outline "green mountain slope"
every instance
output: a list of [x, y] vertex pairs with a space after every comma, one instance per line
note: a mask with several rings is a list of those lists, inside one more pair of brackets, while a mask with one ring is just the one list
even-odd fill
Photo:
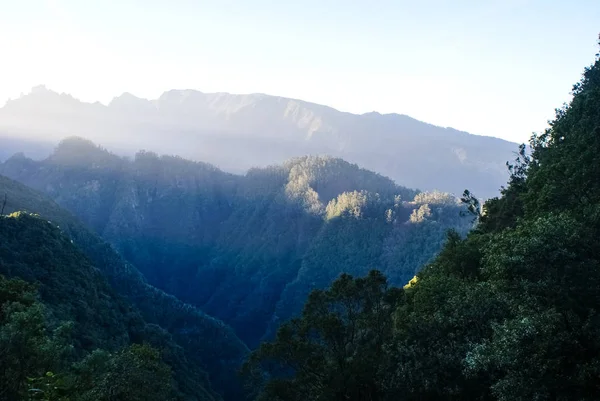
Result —
[[0, 227], [0, 273], [8, 277], [17, 277], [29, 282], [39, 283], [39, 292], [44, 303], [52, 306], [52, 320], [61, 321], [72, 320], [76, 322], [74, 335], [77, 349], [90, 351], [96, 348], [115, 349], [123, 346], [129, 342], [129, 327], [139, 324], [131, 315], [135, 313], [121, 298], [116, 295], [103, 276], [73, 244], [50, 222], [15, 213], [13, 218], [4, 218]]
[[[17, 390], [25, 384], [25, 377], [18, 378], [20, 371], [28, 377], [44, 376], [46, 369], [57, 369], [68, 385], [64, 391], [77, 399], [88, 399], [83, 395], [89, 393], [100, 399], [108, 399], [108, 390], [99, 384], [105, 368], [97, 366], [99, 370], [94, 372], [95, 380], [88, 385], [81, 382], [85, 375], [74, 366], [86, 367], [93, 355], [99, 358], [96, 363], [107, 363], [108, 375], [112, 374], [110, 364], [118, 361], [110, 359], [143, 350], [128, 346], [145, 343], [155, 347], [162, 360], [156, 368], [168, 375], [163, 386], [154, 388], [158, 395], [193, 400], [213, 400], [221, 398], [213, 391], [206, 375], [192, 377], [185, 372], [196, 369], [188, 361], [180, 348], [166, 331], [158, 326], [147, 324], [137, 309], [130, 304], [111, 288], [101, 271], [94, 267], [88, 258], [51, 222], [22, 212], [17, 212], [5, 217], [0, 217], [0, 275], [13, 279], [18, 279], [35, 284], [48, 327], [42, 331], [42, 321], [38, 320], [38, 330], [33, 330], [21, 324], [17, 330], [25, 343], [19, 348], [10, 335], [12, 320], [18, 320], [20, 313], [29, 313], [36, 310], [18, 308], [7, 321], [1, 336], [3, 362], [13, 366], [8, 376]], [[6, 360], [13, 354], [21, 360], [34, 356], [50, 359], [42, 364], [32, 361], [24, 370]], [[139, 354], [146, 362], [140, 360], [134, 375], [141, 376], [148, 361]], [[182, 373], [182, 377], [175, 377], [174, 389], [170, 389], [171, 368], [175, 374]], [[135, 391], [126, 391], [121, 399], [135, 399]], [[22, 321], [33, 325], [37, 315], [33, 314]], [[14, 399], [10, 389], [0, 399]], [[10, 314], [13, 306], [4, 304], [2, 308]], [[52, 336], [44, 340], [43, 331], [53, 332]], [[149, 376], [148, 379], [159, 383], [163, 378]], [[60, 342], [56, 338], [56, 332], [64, 333]]]
[[[179, 385], [190, 396], [203, 393], [210, 398], [218, 397], [213, 391], [204, 371], [208, 372], [212, 385], [228, 399], [236, 398], [239, 391], [236, 370], [247, 350], [229, 327], [215, 319], [147, 284], [140, 273], [132, 266], [128, 264], [106, 243], [79, 223], [75, 218], [39, 193], [5, 177], [0, 177], [0, 191], [8, 196], [5, 211], [24, 210], [39, 214], [44, 220], [27, 218], [27, 224], [18, 231], [19, 236], [12, 234], [11, 241], [3, 241], [3, 246], [19, 251], [25, 260], [17, 260], [3, 247], [2, 256], [12, 263], [4, 262], [0, 273], [42, 283], [40, 294], [60, 318], [69, 313], [78, 318], [83, 350], [98, 346], [110, 349], [111, 341], [120, 344], [126, 342], [127, 331], [118, 335], [110, 333], [135, 324], [142, 324], [136, 335], [170, 342], [169, 352]], [[45, 265], [49, 246], [54, 246], [49, 255], [60, 256], [55, 269]], [[119, 301], [112, 306], [105, 303], [104, 293], [113, 294]], [[52, 230], [50, 238], [45, 232], [34, 234], [40, 223]], [[87, 288], [97, 280], [102, 286], [98, 288]], [[124, 317], [116, 314], [123, 309]], [[105, 328], [105, 332], [99, 331], [98, 327]], [[129, 317], [132, 312], [137, 319]], [[202, 383], [201, 388], [195, 382]]]

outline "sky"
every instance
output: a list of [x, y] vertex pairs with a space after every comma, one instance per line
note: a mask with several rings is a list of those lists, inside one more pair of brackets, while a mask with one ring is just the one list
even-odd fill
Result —
[[600, 0], [553, 1], [549, 0], [413, 0], [302, 0], [169, 0], [0, 0], [0, 105], [42, 83], [52, 90], [68, 93], [83, 101], [107, 103], [125, 91], [140, 97], [155, 98], [168, 89], [195, 89], [206, 92], [262, 93], [302, 99], [354, 113], [377, 112], [405, 114], [429, 123], [519, 142], [527, 141], [532, 132], [542, 132], [557, 107], [569, 101], [572, 85], [580, 79], [583, 69], [594, 61], [600, 29]]

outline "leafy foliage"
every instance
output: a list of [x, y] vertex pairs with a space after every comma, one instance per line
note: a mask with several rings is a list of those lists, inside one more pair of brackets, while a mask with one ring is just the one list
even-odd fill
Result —
[[74, 385], [81, 401], [109, 401], [114, 399], [136, 401], [165, 401], [173, 399], [173, 393], [171, 387], [171, 370], [161, 359], [158, 351], [147, 345], [134, 344], [113, 354], [97, 350], [90, 354], [83, 360], [75, 365], [74, 369], [77, 375]]
[[[229, 388], [224, 392], [228, 397], [239, 393], [236, 371], [246, 351], [245, 347], [224, 324], [146, 284], [139, 273], [119, 257], [110, 246], [85, 229], [69, 215], [31, 190], [7, 179], [1, 177], [0, 183], [11, 199], [10, 208], [14, 208], [17, 201], [28, 210], [38, 210], [60, 222], [61, 230], [52, 223], [26, 213], [15, 213], [9, 217], [0, 218], [0, 274], [38, 283], [41, 300], [46, 304], [45, 315], [50, 329], [62, 327], [65, 320], [72, 334], [72, 358], [80, 358], [99, 347], [113, 353], [132, 343], [147, 343], [159, 351], [163, 360], [170, 365], [175, 374], [174, 389], [179, 399], [213, 400], [220, 398], [212, 388], [205, 370], [209, 370], [213, 383], [220, 388]], [[76, 248], [76, 243], [87, 255]], [[206, 341], [215, 338], [209, 345]]]
[[301, 316], [282, 325], [274, 342], [262, 344], [253, 354], [243, 369], [252, 380], [252, 390], [258, 391], [260, 400], [285, 399], [296, 400], [379, 399], [383, 390], [383, 384], [377, 380], [385, 356], [383, 346], [392, 336], [392, 321], [390, 312], [397, 304], [400, 291], [388, 290], [386, 280], [378, 271], [373, 271], [365, 278], [354, 279], [348, 275], [343, 275], [334, 282], [328, 291], [317, 290], [312, 293]]
[[[112, 355], [107, 351], [96, 349], [79, 362], [73, 363], [71, 338], [73, 322], [64, 322], [58, 327], [52, 330], [46, 318], [46, 307], [38, 300], [35, 286], [18, 279], [8, 279], [0, 275], [0, 309], [2, 313], [0, 320], [0, 375], [3, 385], [0, 389], [0, 400], [15, 400], [19, 399], [52, 401], [69, 400], [83, 401], [88, 400], [107, 400], [117, 399], [125, 401], [172, 399], [174, 395], [170, 369], [161, 359], [159, 352], [148, 345], [134, 345], [124, 348]], [[52, 373], [56, 368], [62, 373]]]
[[57, 328], [55, 333], [51, 333], [46, 326], [43, 305], [37, 301], [35, 287], [20, 280], [9, 280], [0, 275], [0, 380], [3, 384], [0, 388], [0, 400], [14, 400], [24, 393], [26, 380], [29, 375], [41, 374], [47, 369], [60, 364], [56, 361], [69, 350], [62, 342], [63, 328]]

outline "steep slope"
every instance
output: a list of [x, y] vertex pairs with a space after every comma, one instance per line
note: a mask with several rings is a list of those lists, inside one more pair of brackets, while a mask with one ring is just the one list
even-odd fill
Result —
[[[57, 226], [46, 220], [20, 211], [7, 216], [0, 216], [0, 276], [20, 279], [33, 284], [37, 287], [45, 312], [54, 345], [45, 347], [36, 342], [29, 343], [26, 348], [19, 350], [12, 347], [10, 337], [2, 336], [3, 359], [11, 352], [19, 352], [23, 358], [30, 353], [50, 353], [51, 364], [45, 365], [62, 373], [78, 376], [77, 369], [69, 368], [70, 363], [80, 360], [82, 364], [91, 355], [99, 352], [112, 354], [124, 352], [127, 346], [136, 343], [150, 344], [158, 350], [162, 358], [177, 375], [174, 389], [179, 400], [217, 400], [221, 398], [213, 391], [205, 374], [187, 360], [181, 349], [166, 331], [158, 326], [146, 323], [136, 307], [131, 305], [108, 284], [106, 278]], [[26, 370], [27, 375], [44, 375], [45, 371]], [[29, 336], [23, 326], [18, 335]], [[144, 368], [139, 364], [138, 378]], [[103, 390], [97, 397], [107, 396]], [[195, 377], [189, 373], [194, 372], [200, 374]], [[62, 333], [58, 339], [56, 333]], [[85, 390], [73, 388], [73, 391]]]
[[[65, 258], [75, 254], [79, 263], [59, 264], [61, 269], [71, 269], [67, 275], [55, 268], [46, 273], [35, 264], [31, 266], [16, 265], [19, 269], [2, 264], [7, 269], [4, 274], [18, 274], [18, 278], [37, 279], [46, 283], [58, 283], [63, 286], [74, 278], [82, 277], [86, 269], [92, 271], [85, 274], [100, 276], [110, 283], [112, 291], [130, 304], [150, 326], [137, 328], [137, 336], [162, 343], [171, 342], [167, 352], [173, 363], [179, 387], [188, 397], [219, 398], [211, 389], [211, 384], [227, 399], [238, 399], [240, 390], [237, 378], [237, 368], [247, 349], [226, 325], [169, 295], [147, 284], [141, 274], [132, 266], [126, 263], [109, 245], [85, 228], [73, 217], [53, 202], [30, 188], [0, 175], [0, 192], [6, 194], [7, 203], [4, 211], [23, 210], [34, 212], [58, 225], [62, 233], [68, 237], [60, 237], [54, 242], [48, 241], [42, 235], [26, 235], [26, 238], [36, 239], [41, 246], [25, 241], [16, 241], [15, 246], [39, 248], [40, 255], [35, 257], [43, 258], [45, 246], [54, 244], [56, 249], [51, 252], [55, 255], [66, 254]], [[48, 300], [59, 309], [64, 310], [60, 303], [75, 304], [77, 313], [85, 313], [93, 308], [94, 314], [89, 324], [101, 324], [111, 318], [101, 319], [102, 305], [83, 308], [79, 298], [88, 303], [93, 302], [103, 290], [94, 290], [90, 296], [80, 289], [76, 296], [71, 293], [78, 290], [76, 286], [63, 292], [53, 287], [49, 292], [58, 298]], [[118, 318], [113, 327], [105, 330], [119, 330]], [[73, 246], [77, 246], [86, 254], [84, 258]], [[84, 287], [89, 279], [82, 278], [79, 282]], [[112, 307], [116, 313], [120, 308]], [[203, 370], [208, 372], [210, 381]]]
[[357, 115], [341, 112], [329, 107], [298, 100], [260, 94], [238, 95], [223, 93], [204, 93], [192, 90], [170, 90], [155, 100], [140, 99], [128, 93], [117, 97], [108, 106], [80, 102], [68, 95], [55, 93], [43, 87], [36, 87], [30, 94], [9, 102], [0, 111], [0, 130], [14, 137], [58, 140], [68, 135], [76, 134], [101, 143], [115, 151], [131, 154], [141, 148], [160, 153], [176, 154], [186, 158], [206, 161], [232, 172], [242, 172], [256, 166], [265, 166], [308, 154], [328, 154], [339, 157], [390, 177], [406, 186], [431, 190], [435, 189], [460, 194], [466, 188], [485, 198], [497, 195], [497, 188], [507, 180], [504, 163], [512, 156], [515, 144], [495, 138], [472, 135], [449, 128], [443, 128], [421, 122], [404, 115], [371, 113]]
[[3, 218], [0, 224], [0, 273], [8, 277], [17, 277], [29, 282], [38, 283], [41, 298], [47, 305], [51, 305], [52, 321], [66, 321], [71, 320], [75, 322], [74, 330], [75, 348], [80, 351], [90, 351], [96, 348], [112, 350], [117, 349], [129, 343], [130, 339], [129, 330], [139, 323], [135, 321], [134, 311], [114, 291], [108, 284], [105, 278], [71, 242], [66, 236], [61, 235], [59, 229], [49, 222], [17, 212], [9, 218]]
[[[62, 142], [48, 159], [38, 162], [16, 155], [0, 167], [2, 173], [45, 192], [92, 227], [143, 273], [150, 283], [224, 321], [250, 346], [255, 346], [264, 335], [270, 335], [280, 322], [298, 312], [310, 289], [326, 287], [342, 272], [360, 274], [375, 266], [390, 274], [394, 283], [401, 284], [412, 278], [421, 264], [435, 255], [442, 243], [446, 229], [455, 228], [464, 233], [471, 227], [471, 220], [460, 216], [461, 207], [454, 197], [440, 193], [422, 194], [397, 185], [389, 179], [339, 159], [328, 157], [303, 157], [293, 159], [282, 165], [250, 170], [244, 177], [227, 174], [208, 165], [141, 151], [130, 162], [84, 140], [72, 138]], [[345, 263], [333, 263], [337, 258]]]

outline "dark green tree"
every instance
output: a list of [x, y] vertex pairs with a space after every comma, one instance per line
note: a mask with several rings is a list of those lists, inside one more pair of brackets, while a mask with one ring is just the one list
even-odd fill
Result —
[[84, 401], [165, 401], [174, 399], [172, 384], [172, 373], [170, 367], [161, 360], [158, 351], [147, 345], [134, 344], [114, 354], [99, 350], [93, 352], [75, 366], [76, 378], [74, 388], [77, 395], [77, 400]]
[[48, 329], [45, 316], [45, 308], [37, 299], [36, 287], [18, 279], [7, 279], [0, 274], [0, 384], [0, 400], [13, 401], [27, 393], [26, 388], [27, 378], [44, 375], [48, 370], [61, 366], [61, 361], [64, 355], [70, 350], [66, 342], [70, 328], [69, 324], [62, 325], [52, 332]]
[[282, 325], [273, 342], [265, 343], [251, 355], [243, 370], [260, 400], [380, 400], [385, 398], [384, 382], [385, 368], [384, 360], [386, 356], [384, 346], [392, 334], [392, 324], [391, 313], [400, 300], [400, 290], [388, 289], [386, 279], [377, 271], [371, 271], [367, 277], [355, 279], [347, 274], [342, 274], [327, 291], [316, 290], [311, 293], [301, 317]]

